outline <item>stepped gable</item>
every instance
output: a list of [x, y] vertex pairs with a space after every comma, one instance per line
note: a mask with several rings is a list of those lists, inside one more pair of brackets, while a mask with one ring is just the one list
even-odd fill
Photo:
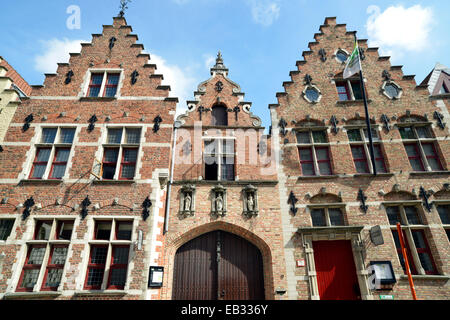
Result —
[[7, 71], [6, 72], [5, 77], [9, 77], [12, 81], [14, 85], [16, 85], [26, 96], [30, 95], [32, 90], [31, 87], [23, 77], [7, 62], [4, 58], [0, 56], [0, 67], [4, 67]]
[[[178, 120], [182, 122], [184, 126], [192, 126], [196, 122], [201, 121], [204, 126], [210, 126], [212, 119], [212, 115], [211, 108], [215, 106], [225, 106], [228, 110], [228, 127], [247, 127], [260, 128], [262, 123], [260, 118], [252, 114], [250, 110], [253, 103], [244, 101], [245, 93], [241, 92], [241, 87], [236, 83], [228, 78], [229, 69], [225, 66], [221, 52], [219, 51], [215, 64], [211, 69], [211, 78], [199, 84], [196, 92], [194, 92], [194, 100], [187, 102], [187, 111], [178, 117]], [[207, 110], [201, 113], [202, 107]]]
[[[302, 53], [303, 59], [296, 62], [297, 70], [290, 72], [291, 80], [283, 83], [284, 91], [276, 94], [278, 103], [269, 105], [269, 108], [280, 108], [279, 112], [282, 117], [294, 119], [299, 122], [307, 115], [320, 114], [321, 116], [326, 115], [327, 121], [334, 115], [338, 114], [343, 118], [350, 119], [354, 117], [355, 113], [364, 114], [364, 104], [360, 101], [340, 102], [336, 90], [335, 81], [342, 78], [342, 73], [345, 67], [345, 62], [337, 61], [336, 54], [340, 49], [349, 54], [353, 51], [355, 31], [347, 31], [346, 24], [336, 24], [336, 17], [328, 17], [320, 28], [320, 32], [314, 35], [315, 41], [308, 44], [309, 50]], [[423, 116], [423, 105], [428, 103], [428, 92], [426, 86], [417, 84], [413, 75], [403, 75], [402, 66], [393, 66], [390, 62], [390, 57], [380, 56], [377, 48], [368, 47], [367, 39], [359, 39], [358, 43], [365, 56], [362, 65], [371, 115], [379, 119], [382, 114], [387, 113], [389, 117], [405, 115], [406, 109]], [[401, 99], [391, 100], [382, 93], [382, 87], [386, 80], [383, 74], [384, 70], [390, 74], [390, 81], [394, 82], [403, 90]], [[322, 96], [318, 103], [309, 103], [302, 95], [306, 87], [306, 75], [310, 76], [312, 80], [311, 84], [318, 88]], [[317, 120], [325, 120], [321, 118]]]
[[[121, 82], [122, 80], [121, 97], [131, 96], [138, 97], [169, 97], [170, 86], [161, 86], [162, 76], [156, 74], [157, 66], [154, 64], [149, 64], [150, 56], [148, 53], [144, 53], [144, 46], [137, 43], [139, 37], [135, 34], [132, 34], [132, 27], [127, 24], [125, 18], [121, 17], [115, 17], [112, 25], [103, 25], [103, 30], [101, 34], [93, 34], [91, 43], [81, 43], [82, 48], [80, 53], [70, 53], [70, 58], [69, 63], [58, 63], [57, 73], [53, 74], [46, 74], [43, 86], [33, 86], [33, 96], [75, 96], [84, 97], [86, 92], [87, 69], [109, 69], [113, 68], [125, 70]], [[132, 86], [131, 82], [131, 75], [135, 70], [139, 73], [138, 82]], [[69, 71], [73, 71], [72, 81], [68, 84], [65, 83]], [[110, 40], [115, 37], [114, 46], [110, 49]]]

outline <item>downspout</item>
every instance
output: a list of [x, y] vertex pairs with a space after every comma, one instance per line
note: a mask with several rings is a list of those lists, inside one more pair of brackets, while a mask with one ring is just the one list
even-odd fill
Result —
[[177, 137], [177, 131], [181, 126], [182, 125], [180, 121], [175, 121], [174, 126], [174, 133], [173, 140], [172, 155], [171, 164], [170, 175], [169, 179], [168, 186], [166, 201], [165, 219], [164, 222], [164, 230], [163, 234], [166, 234], [168, 231], [169, 223], [170, 211], [171, 189], [172, 189], [173, 179], [175, 160], [175, 149]]

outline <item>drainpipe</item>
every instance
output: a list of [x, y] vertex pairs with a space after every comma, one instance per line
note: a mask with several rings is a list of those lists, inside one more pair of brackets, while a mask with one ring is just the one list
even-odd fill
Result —
[[164, 230], [163, 234], [166, 234], [168, 232], [169, 222], [170, 208], [171, 192], [173, 181], [173, 177], [175, 161], [175, 149], [177, 138], [177, 130], [181, 127], [182, 123], [179, 121], [175, 121], [174, 126], [174, 133], [173, 140], [172, 155], [171, 164], [170, 175], [169, 179], [168, 186], [166, 201], [165, 219], [164, 224]]

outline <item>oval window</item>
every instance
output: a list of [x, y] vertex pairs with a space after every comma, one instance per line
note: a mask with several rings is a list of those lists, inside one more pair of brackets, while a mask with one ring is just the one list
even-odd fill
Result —
[[385, 87], [385, 91], [388, 96], [392, 99], [394, 98], [398, 98], [399, 96], [399, 91], [398, 87], [393, 84], [387, 84]]
[[336, 53], [336, 57], [341, 63], [346, 62], [348, 58], [348, 54], [341, 50], [340, 50]]
[[319, 93], [316, 89], [312, 88], [308, 88], [305, 92], [305, 95], [308, 100], [312, 102], [317, 102], [319, 98]]

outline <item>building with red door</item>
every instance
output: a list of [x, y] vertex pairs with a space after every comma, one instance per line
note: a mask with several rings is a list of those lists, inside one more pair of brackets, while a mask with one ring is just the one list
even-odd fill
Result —
[[163, 76], [156, 72], [157, 66], [149, 63], [150, 55], [142, 52], [144, 48], [123, 17], [115, 17], [112, 25], [104, 25], [102, 33], [94, 34], [91, 43], [82, 43], [82, 52], [70, 54], [70, 63], [59, 63], [56, 74], [47, 74], [43, 86], [33, 86], [28, 98], [23, 98], [7, 128], [0, 155], [0, 297], [6, 299], [159, 299], [160, 288], [149, 288], [149, 267], [161, 265], [162, 235], [174, 120], [177, 99], [169, 97], [170, 87], [161, 85]]
[[[348, 79], [342, 78], [345, 64], [354, 47], [355, 32], [347, 31], [345, 24], [337, 24], [336, 18], [327, 18], [309, 46], [310, 50], [303, 52], [303, 60], [296, 62], [297, 69], [290, 72], [291, 80], [283, 83], [285, 91], [277, 94], [278, 103], [269, 106], [273, 125], [272, 141], [278, 164], [278, 174], [286, 265], [287, 295], [289, 299], [379, 299], [385, 297], [400, 299], [412, 299], [402, 257], [396, 224], [401, 222], [418, 299], [450, 299], [448, 285], [450, 270], [449, 221], [450, 209], [450, 148], [447, 106], [442, 101], [447, 92], [428, 91], [428, 82], [417, 86], [413, 76], [404, 75], [400, 66], [392, 66], [388, 57], [379, 56], [377, 48], [368, 47], [367, 40], [358, 39], [364, 77], [362, 84], [358, 74]], [[362, 91], [362, 85], [366, 89], [374, 147], [374, 159], [377, 175], [373, 171]], [[384, 271], [379, 274], [396, 280], [382, 282], [372, 275], [373, 268]], [[441, 85], [447, 81], [445, 70], [438, 68], [444, 78], [428, 77]]]

